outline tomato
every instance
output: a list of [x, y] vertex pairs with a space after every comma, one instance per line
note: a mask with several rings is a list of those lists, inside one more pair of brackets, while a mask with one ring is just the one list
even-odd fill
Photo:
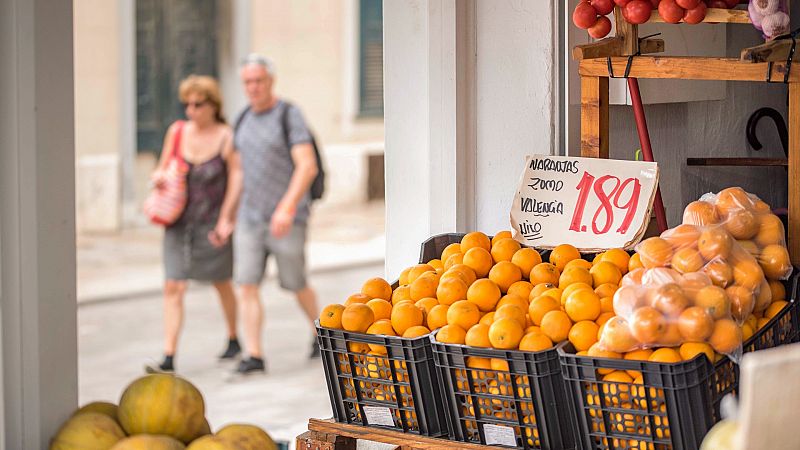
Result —
[[649, 0], [632, 0], [623, 10], [623, 16], [626, 20], [628, 22], [632, 24], [642, 24], [648, 21], [650, 17], [653, 8]]
[[655, 10], [659, 7], [660, 3], [663, 0], [650, 0], [651, 4], [652, 4], [653, 10]]
[[600, 16], [597, 21], [596, 24], [589, 28], [588, 32], [590, 36], [596, 39], [600, 39], [603, 38], [609, 34], [612, 26], [609, 18], [605, 16]]
[[664, 21], [668, 23], [679, 23], [683, 18], [686, 11], [677, 4], [675, 0], [662, 0], [659, 6], [658, 10], [659, 14]]
[[685, 14], [683, 19], [685, 23], [692, 24], [697, 24], [703, 21], [706, 15], [707, 10], [706, 3], [700, 2], [695, 8], [687, 10]]
[[725, 0], [711, 0], [707, 2], [707, 7], [711, 8], [728, 9], [728, 6]]
[[614, 3], [621, 8], [625, 8], [624, 7], [633, 0], [614, 0]]
[[698, 4], [702, 1], [700, 0], [675, 0], [675, 3], [682, 8], [686, 10], [691, 9], [693, 9], [698, 6]]
[[597, 13], [590, 3], [583, 1], [581, 1], [576, 7], [573, 13], [573, 21], [576, 26], [582, 29], [588, 29], [597, 23]]
[[598, 15], [603, 16], [610, 14], [613, 10], [614, 6], [614, 0], [591, 0], [590, 3], [595, 9]]
[[728, 8], [729, 9], [735, 8], [739, 3], [739, 0], [725, 0]]

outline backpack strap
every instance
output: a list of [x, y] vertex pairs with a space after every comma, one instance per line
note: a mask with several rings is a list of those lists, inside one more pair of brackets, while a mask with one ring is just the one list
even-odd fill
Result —
[[291, 146], [289, 136], [290, 135], [288, 123], [288, 115], [289, 109], [293, 107], [293, 105], [287, 101], [283, 101], [285, 108], [281, 112], [280, 119], [284, 140], [288, 149], [291, 153]]
[[250, 106], [246, 106], [245, 109], [240, 112], [235, 121], [233, 129], [234, 129], [234, 133], [237, 132], [240, 126], [246, 115], [250, 112], [251, 108]]

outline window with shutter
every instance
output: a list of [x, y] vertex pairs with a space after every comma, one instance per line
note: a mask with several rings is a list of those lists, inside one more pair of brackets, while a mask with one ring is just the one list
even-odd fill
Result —
[[359, 7], [359, 116], [366, 117], [383, 117], [383, 44], [382, 21], [382, 0], [360, 0]]

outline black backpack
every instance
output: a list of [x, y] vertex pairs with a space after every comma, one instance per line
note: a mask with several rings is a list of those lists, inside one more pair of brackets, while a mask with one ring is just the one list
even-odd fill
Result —
[[[315, 154], [318, 171], [309, 189], [311, 201], [321, 199], [324, 194], [325, 188], [325, 173], [320, 152], [317, 145], [316, 140], [312, 132], [308, 130], [311, 137], [311, 144]], [[283, 132], [284, 140], [289, 148], [289, 132], [287, 120], [288, 110], [293, 106], [291, 103], [284, 101], [286, 107], [281, 112], [280, 121]], [[234, 126], [234, 132], [238, 131], [240, 125], [245, 116], [250, 110], [250, 106], [248, 106], [240, 114], [237, 119]]]

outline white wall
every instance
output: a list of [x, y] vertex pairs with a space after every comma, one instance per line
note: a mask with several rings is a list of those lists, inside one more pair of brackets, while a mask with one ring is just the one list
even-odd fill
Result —
[[527, 2], [507, 0], [481, 0], [395, 1], [384, 1], [384, 46], [387, 212], [387, 276], [392, 279], [405, 267], [416, 262], [419, 243], [433, 234], [477, 229], [490, 233], [509, 228], [508, 212], [527, 153], [550, 154], [556, 150], [557, 120], [556, 105], [558, 81], [553, 69], [557, 56], [556, 28], [553, 24], [555, 2]]

